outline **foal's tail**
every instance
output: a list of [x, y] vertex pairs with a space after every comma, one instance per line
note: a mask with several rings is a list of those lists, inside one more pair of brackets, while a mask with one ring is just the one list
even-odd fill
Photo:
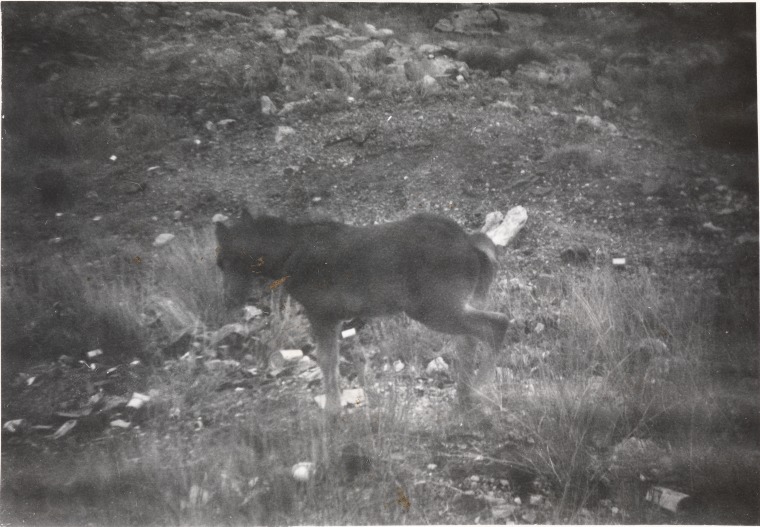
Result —
[[481, 299], [485, 299], [489, 288], [496, 274], [498, 263], [496, 252], [496, 247], [492, 240], [484, 233], [477, 232], [470, 234], [470, 240], [472, 244], [477, 251], [480, 265], [480, 271], [474, 293], [475, 297]]

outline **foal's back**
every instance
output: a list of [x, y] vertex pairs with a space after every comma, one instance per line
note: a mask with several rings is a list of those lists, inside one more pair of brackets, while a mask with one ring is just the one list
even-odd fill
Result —
[[311, 317], [333, 317], [341, 319], [388, 314], [403, 311], [416, 319], [419, 314], [444, 305], [463, 305], [492, 273], [490, 261], [469, 235], [453, 221], [428, 214], [418, 214], [401, 221], [366, 227], [354, 227], [333, 223], [294, 225], [296, 243], [282, 270], [288, 277], [286, 284], [289, 292], [302, 303]]

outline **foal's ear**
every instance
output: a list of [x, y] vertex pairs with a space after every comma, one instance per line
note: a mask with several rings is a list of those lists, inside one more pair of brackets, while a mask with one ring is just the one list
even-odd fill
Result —
[[241, 214], [241, 222], [245, 224], [251, 224], [255, 221], [253, 217], [248, 209], [249, 208], [244, 208]]

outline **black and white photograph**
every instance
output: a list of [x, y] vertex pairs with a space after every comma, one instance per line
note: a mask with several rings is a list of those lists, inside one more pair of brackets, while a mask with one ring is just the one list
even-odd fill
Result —
[[760, 525], [760, 417], [757, 24], [755, 3], [25, 2], [1, 2], [2, 29], [0, 520], [2, 526], [106, 526], [656, 524]]

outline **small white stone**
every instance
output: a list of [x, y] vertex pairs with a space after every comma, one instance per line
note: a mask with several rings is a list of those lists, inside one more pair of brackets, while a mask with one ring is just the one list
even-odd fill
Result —
[[152, 246], [159, 247], [165, 245], [174, 239], [176, 235], [169, 233], [163, 233], [158, 235], [154, 241]]

